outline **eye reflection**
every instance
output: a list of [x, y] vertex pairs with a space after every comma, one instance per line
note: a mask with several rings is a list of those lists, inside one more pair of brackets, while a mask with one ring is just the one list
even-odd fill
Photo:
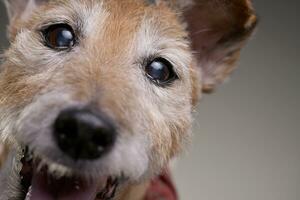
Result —
[[163, 58], [157, 58], [152, 61], [145, 67], [145, 71], [148, 78], [152, 81], [156, 83], [161, 85], [169, 82], [176, 79], [177, 77], [176, 73], [174, 72], [172, 64], [167, 60]]

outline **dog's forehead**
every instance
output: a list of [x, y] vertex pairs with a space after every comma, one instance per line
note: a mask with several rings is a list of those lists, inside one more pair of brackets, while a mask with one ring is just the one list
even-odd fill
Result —
[[[70, 21], [76, 24], [79, 20], [81, 24], [87, 24], [92, 23], [95, 29], [97, 28], [96, 23], [100, 21], [108, 21], [112, 22], [116, 21], [124, 23], [129, 27], [133, 26], [137, 28], [142, 23], [151, 17], [152, 25], [155, 23], [157, 28], [162, 28], [168, 31], [168, 27], [177, 28], [181, 28], [178, 24], [177, 12], [174, 12], [165, 1], [149, 0], [128, 0], [124, 1], [118, 0], [85, 0], [87, 1], [70, 0], [64, 1], [58, 0], [56, 1], [50, 1], [50, 4], [43, 9], [40, 13], [44, 19], [48, 19], [49, 23], [59, 20], [66, 21]], [[48, 17], [45, 17], [45, 12], [49, 9]], [[106, 23], [106, 25], [116, 25], [112, 23]], [[36, 18], [34, 19], [38, 20], [41, 18]]]

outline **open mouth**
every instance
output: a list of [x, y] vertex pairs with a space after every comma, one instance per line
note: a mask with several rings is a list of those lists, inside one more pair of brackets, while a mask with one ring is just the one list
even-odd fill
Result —
[[21, 162], [23, 164], [22, 168], [20, 172], [22, 191], [22, 200], [110, 200], [114, 198], [115, 194], [120, 182], [121, 178], [108, 177], [99, 182], [86, 179], [77, 175], [64, 177], [57, 177], [53, 175], [48, 172], [47, 166], [44, 166], [39, 170], [40, 159], [34, 158], [32, 153], [25, 149]]

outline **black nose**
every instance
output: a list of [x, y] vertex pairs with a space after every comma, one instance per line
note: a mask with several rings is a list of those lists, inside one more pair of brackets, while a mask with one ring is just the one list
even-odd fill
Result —
[[95, 113], [87, 109], [68, 109], [61, 112], [58, 116], [54, 124], [54, 136], [60, 149], [65, 153], [75, 160], [82, 159], [92, 160], [100, 157], [111, 149], [115, 142], [116, 138], [116, 132], [114, 127], [108, 118], [101, 114]]

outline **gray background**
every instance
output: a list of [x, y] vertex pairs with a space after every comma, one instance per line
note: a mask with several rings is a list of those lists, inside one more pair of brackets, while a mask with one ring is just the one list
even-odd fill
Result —
[[[182, 200], [300, 200], [300, 93], [299, 89], [300, 83], [300, 52], [300, 1], [294, 0], [285, 1], [263, 0], [254, 0], [254, 4], [260, 17], [260, 23], [257, 33], [243, 52], [239, 68], [234, 74], [229, 82], [218, 88], [217, 93], [206, 95], [200, 104], [195, 118], [193, 143], [189, 151], [177, 162], [174, 172], [177, 184]], [[1, 49], [5, 48], [7, 44], [4, 31], [6, 20], [4, 9], [0, 6], [0, 39]]]

